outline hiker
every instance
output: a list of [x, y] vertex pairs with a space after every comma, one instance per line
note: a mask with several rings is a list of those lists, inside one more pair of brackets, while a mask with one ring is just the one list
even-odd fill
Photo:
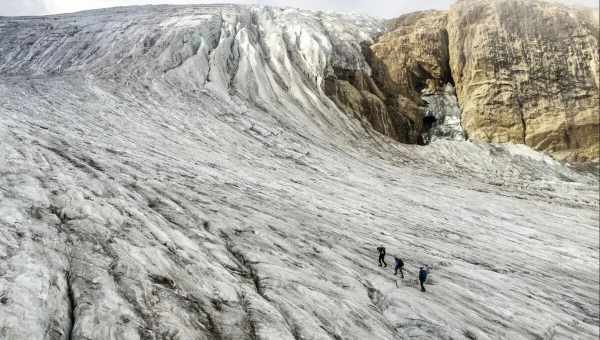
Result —
[[379, 265], [381, 268], [383, 263], [383, 267], [387, 267], [387, 265], [385, 261], [385, 249], [382, 245], [381, 247], [378, 247], [377, 249], [379, 253]]
[[403, 269], [404, 264], [402, 259], [395, 257], [395, 266], [394, 275], [397, 275], [398, 271], [400, 271], [401, 276], [402, 280], [404, 278]]
[[425, 292], [426, 290], [424, 286], [424, 284], [427, 278], [428, 272], [424, 267], [420, 267], [419, 274], [419, 280], [422, 292]]

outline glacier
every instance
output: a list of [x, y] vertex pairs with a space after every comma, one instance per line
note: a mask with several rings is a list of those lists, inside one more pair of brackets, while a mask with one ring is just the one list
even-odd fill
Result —
[[[563, 164], [521, 145], [500, 145], [436, 138], [427, 146], [401, 144], [374, 131], [363, 118], [343, 113], [322, 91], [323, 80], [337, 67], [371, 73], [360, 46], [385, 29], [385, 21], [362, 16], [242, 5], [124, 7], [45, 17], [2, 17], [0, 25], [0, 339], [451, 339], [597, 339], [599, 335], [599, 208], [598, 175]], [[426, 294], [418, 290], [417, 271], [422, 264], [432, 266]], [[392, 254], [404, 258], [406, 279], [392, 275]], [[389, 268], [377, 267], [377, 246], [387, 247]]]

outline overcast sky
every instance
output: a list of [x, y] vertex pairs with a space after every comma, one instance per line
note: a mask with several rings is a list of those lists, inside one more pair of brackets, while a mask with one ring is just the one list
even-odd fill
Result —
[[[358, 12], [381, 17], [394, 17], [407, 12], [426, 9], [446, 9], [453, 0], [219, 0], [214, 1], [200, 0], [0, 0], [0, 16], [31, 15], [38, 15], [71, 12], [89, 9], [118, 6], [148, 4], [162, 4], [166, 3], [175, 4], [198, 3], [238, 3], [296, 7], [310, 9], [333, 10], [343, 12]], [[563, 2], [580, 4], [597, 7], [599, 0], [560, 0]]]

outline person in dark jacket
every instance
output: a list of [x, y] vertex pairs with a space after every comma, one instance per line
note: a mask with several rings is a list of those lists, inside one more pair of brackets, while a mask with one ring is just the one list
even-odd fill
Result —
[[419, 274], [419, 280], [422, 292], [425, 292], [426, 290], [424, 286], [424, 284], [427, 279], [428, 272], [424, 267], [420, 267]]
[[387, 265], [385, 261], [385, 256], [386, 252], [384, 247], [382, 246], [380, 247], [377, 248], [377, 249], [379, 253], [379, 264], [380, 268], [383, 264], [383, 267], [387, 267]]
[[401, 276], [402, 280], [404, 278], [403, 269], [404, 264], [402, 259], [395, 257], [395, 266], [394, 275], [397, 275], [398, 271], [400, 271]]

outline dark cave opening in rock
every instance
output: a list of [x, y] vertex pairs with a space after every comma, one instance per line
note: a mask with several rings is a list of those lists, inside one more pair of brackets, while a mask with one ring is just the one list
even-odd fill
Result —
[[431, 136], [430, 131], [436, 123], [437, 122], [437, 118], [433, 115], [426, 115], [422, 120], [422, 130], [419, 140], [418, 144], [421, 145], [428, 145], [431, 141]]
[[418, 63], [413, 71], [413, 73], [412, 82], [414, 90], [418, 93], [420, 94], [423, 89], [427, 88], [427, 80], [429, 79], [433, 79], [433, 77], [424, 67], [419, 64]]
[[423, 117], [423, 127], [425, 132], [432, 128], [437, 121], [436, 117], [432, 115], [428, 115], [428, 116]]

